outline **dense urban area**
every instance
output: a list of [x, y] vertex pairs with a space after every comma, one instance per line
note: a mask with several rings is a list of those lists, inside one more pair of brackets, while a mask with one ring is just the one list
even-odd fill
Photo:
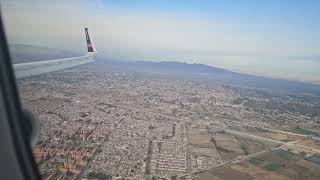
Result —
[[320, 179], [320, 101], [311, 94], [291, 95], [279, 95], [257, 90], [229, 86], [206, 80], [191, 80], [162, 75], [116, 72], [105, 72], [85, 71], [79, 68], [42, 75], [17, 81], [23, 103], [26, 108], [34, 112], [41, 124], [40, 138], [34, 149], [34, 156], [38, 164], [41, 175], [44, 180], [55, 179], [179, 179], [199, 179], [203, 180], [216, 179]]

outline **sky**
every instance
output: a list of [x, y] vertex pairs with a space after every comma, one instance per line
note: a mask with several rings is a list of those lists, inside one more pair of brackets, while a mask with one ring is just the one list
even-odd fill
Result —
[[24, 0], [0, 0], [7, 35], [10, 44], [26, 44], [63, 49], [75, 52], [86, 53], [85, 44], [84, 27], [88, 27], [100, 57], [116, 60], [149, 61], [177, 61], [191, 63], [200, 63], [223, 68], [237, 72], [275, 78], [294, 80], [320, 84], [320, 0], [270, 0], [266, 1], [254, 0], [240, 0], [236, 1], [226, 0], [109, 0], [102, 1], [66, 0], [47, 1], [35, 0], [30, 1]]

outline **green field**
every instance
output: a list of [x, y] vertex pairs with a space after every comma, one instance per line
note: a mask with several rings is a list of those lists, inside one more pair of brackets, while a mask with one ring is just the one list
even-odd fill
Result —
[[320, 158], [320, 154], [315, 154], [312, 156], [319, 158]]
[[279, 141], [286, 142], [284, 143], [289, 142], [292, 140], [288, 139], [282, 139]]
[[265, 169], [269, 171], [274, 171], [281, 167], [279, 164], [271, 163], [268, 164], [262, 167]]
[[248, 160], [251, 164], [258, 165], [262, 164], [264, 161], [264, 160], [257, 158], [254, 157]]
[[279, 149], [275, 151], [274, 150], [274, 154], [286, 159], [290, 159], [294, 154], [288, 151], [282, 150], [283, 149]]
[[269, 171], [274, 171], [281, 167], [282, 166], [273, 162], [268, 161], [254, 157], [248, 160], [248, 162], [252, 164], [263, 168]]
[[293, 128], [289, 130], [289, 131], [299, 134], [310, 135], [319, 136], [319, 133], [314, 132], [307, 129], [302, 128], [298, 127], [294, 128]]

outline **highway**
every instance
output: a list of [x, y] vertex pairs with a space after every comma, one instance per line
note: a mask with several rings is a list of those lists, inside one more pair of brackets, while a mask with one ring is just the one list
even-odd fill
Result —
[[262, 137], [253, 135], [252, 134], [248, 134], [241, 132], [231, 130], [223, 128], [220, 128], [227, 132], [231, 134], [247, 137], [259, 140], [272, 142], [290, 146], [293, 148], [301, 148], [305, 151], [311, 152], [314, 153], [320, 153], [320, 150], [318, 149], [313, 148], [305, 146], [300, 145], [296, 145], [297, 142], [300, 142], [298, 141], [288, 142], [284, 142], [275, 140]]
[[243, 125], [249, 126], [262, 129], [275, 132], [280, 133], [291, 135], [303, 137], [311, 137], [312, 139], [319, 140], [320, 142], [320, 138], [312, 136], [312, 135], [297, 134], [297, 133], [290, 132], [278, 130], [267, 128], [254, 125], [246, 123], [236, 121], [228, 120], [233, 123], [237, 123]]
[[241, 132], [231, 130], [223, 128], [220, 129], [222, 129], [226, 132], [230, 133], [231, 134], [242, 136], [248, 137], [254, 139], [260, 140], [263, 141], [267, 141], [275, 143], [284, 144], [285, 144], [284, 142], [275, 140], [262, 137], [253, 135], [252, 134], [248, 134]]
[[192, 179], [192, 165], [190, 151], [188, 143], [189, 139], [188, 141], [187, 126], [188, 125], [184, 124], [185, 128], [184, 127], [187, 141], [187, 172], [188, 174], [186, 178], [188, 179]]

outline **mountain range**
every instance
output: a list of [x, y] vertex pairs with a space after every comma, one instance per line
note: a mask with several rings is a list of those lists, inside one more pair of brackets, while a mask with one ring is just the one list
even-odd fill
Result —
[[[192, 64], [179, 62], [174, 60], [170, 60], [158, 62], [144, 61], [135, 61], [137, 62], [130, 61], [112, 60], [98, 56], [95, 62], [82, 68], [90, 69], [96, 71], [117, 71], [141, 73], [146, 73], [156, 75], [163, 75], [172, 76], [180, 78], [212, 80], [221, 83], [232, 86], [259, 89], [275, 93], [303, 95], [315, 96], [320, 96], [320, 85], [302, 82], [270, 78], [238, 73], [224, 69], [196, 63]], [[14, 45], [10, 45], [10, 50], [13, 63], [19, 63], [44, 60], [72, 57], [82, 55], [58, 49], [48, 48], [29, 45], [16, 44]]]

